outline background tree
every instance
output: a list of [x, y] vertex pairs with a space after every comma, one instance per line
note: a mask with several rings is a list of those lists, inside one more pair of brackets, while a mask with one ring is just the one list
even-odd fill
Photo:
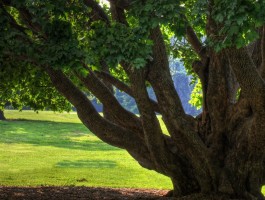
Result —
[[6, 118], [5, 118], [3, 110], [0, 110], [0, 120], [6, 120]]
[[[109, 0], [110, 6], [102, 6], [94, 0], [72, 1], [32, 0], [0, 0], [0, 29], [1, 69], [5, 70], [5, 66], [15, 61], [17, 66], [24, 62], [31, 67], [26, 70], [28, 74], [38, 71], [49, 77], [52, 84], [69, 102], [75, 106], [80, 120], [103, 141], [111, 145], [124, 149], [145, 168], [154, 170], [171, 178], [174, 189], [174, 196], [181, 196], [200, 192], [206, 194], [212, 193], [217, 194], [222, 193], [233, 197], [249, 199], [264, 199], [260, 189], [265, 181], [264, 156], [265, 139], [264, 135], [265, 125], [265, 85], [264, 81], [265, 57], [265, 37], [264, 18], [265, 2], [261, 0], [240, 0], [236, 1], [226, 0], [187, 0], [183, 1], [167, 0]], [[203, 111], [201, 116], [195, 119], [185, 113], [171, 77], [168, 59], [170, 55], [182, 59], [189, 73], [196, 73], [202, 84], [203, 98]], [[140, 115], [136, 116], [122, 107], [113, 94], [112, 85], [127, 93], [135, 99]], [[104, 109], [104, 116], [99, 115], [83, 91], [84, 87], [102, 102]], [[155, 113], [160, 113], [170, 135], [164, 135]], [[146, 87], [151, 86], [155, 93], [157, 102], [149, 98]], [[241, 93], [237, 99], [239, 87]], [[15, 72], [20, 67], [14, 67]]]
[[49, 109], [47, 110], [60, 111], [70, 111], [72, 108], [71, 104], [62, 96], [58, 92], [52, 85], [47, 75], [39, 70], [35, 70], [31, 66], [24, 63], [20, 63], [17, 65], [17, 60], [15, 59], [3, 65], [0, 63], [1, 68], [0, 79], [1, 79], [0, 86], [0, 108], [1, 114], [3, 121], [5, 119], [4, 112], [4, 108], [7, 107], [22, 110], [23, 108], [32, 109], [35, 111]]

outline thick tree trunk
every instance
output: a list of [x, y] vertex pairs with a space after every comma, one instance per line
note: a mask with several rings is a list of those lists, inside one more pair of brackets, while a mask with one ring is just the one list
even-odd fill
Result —
[[5, 116], [4, 115], [4, 111], [2, 110], [0, 110], [0, 120], [6, 120]]

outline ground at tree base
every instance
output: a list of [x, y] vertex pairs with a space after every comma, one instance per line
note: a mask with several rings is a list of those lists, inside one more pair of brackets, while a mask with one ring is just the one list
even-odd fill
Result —
[[[105, 188], [83, 187], [10, 187], [0, 186], [0, 200], [139, 200], [200, 200], [230, 200], [226, 197], [220, 196], [210, 196], [206, 197], [200, 194], [179, 198], [166, 197], [168, 190], [142, 189], [121, 189]], [[240, 200], [238, 199], [232, 199], [235, 200]]]

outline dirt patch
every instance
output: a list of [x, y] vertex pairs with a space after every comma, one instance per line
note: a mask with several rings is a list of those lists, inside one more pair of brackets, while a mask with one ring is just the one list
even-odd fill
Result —
[[[166, 190], [138, 189], [124, 189], [120, 188], [116, 189], [110, 188], [81, 187], [10, 187], [0, 186], [0, 200], [231, 200], [228, 197], [220, 195], [212, 195], [194, 194], [190, 196], [179, 198], [166, 197], [166, 194], [170, 191]], [[232, 199], [235, 200], [240, 200], [238, 199]]]
[[[0, 199], [3, 200], [135, 200], [137, 199], [142, 200], [146, 200], [150, 199], [151, 200], [160, 199], [167, 194], [168, 190], [161, 190], [139, 189], [120, 189], [104, 188], [82, 187], [0, 187]], [[165, 199], [173, 199], [171, 198], [162, 198]]]

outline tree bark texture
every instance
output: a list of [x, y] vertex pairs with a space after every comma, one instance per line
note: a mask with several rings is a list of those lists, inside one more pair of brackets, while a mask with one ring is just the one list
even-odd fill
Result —
[[[125, 83], [113, 76], [102, 58], [102, 71], [96, 71], [88, 70], [87, 76], [81, 75], [77, 69], [71, 75], [51, 66], [40, 66], [49, 76], [54, 87], [76, 107], [78, 116], [85, 126], [103, 141], [111, 145], [124, 149], [145, 168], [156, 171], [171, 178], [173, 185], [173, 195], [177, 197], [198, 193], [208, 196], [221, 193], [230, 198], [240, 198], [250, 200], [262, 200], [261, 188], [265, 183], [265, 84], [264, 80], [265, 46], [265, 27], [260, 31], [261, 38], [251, 45], [254, 46], [237, 49], [233, 47], [217, 53], [211, 48], [204, 48], [192, 27], [187, 25], [186, 37], [200, 60], [194, 61], [193, 68], [201, 80], [203, 91], [203, 111], [201, 116], [196, 118], [185, 113], [178, 94], [175, 89], [170, 72], [167, 51], [160, 27], [151, 28], [149, 38], [153, 41], [152, 54], [153, 60], [148, 62], [144, 68], [138, 69], [122, 60], [120, 64], [129, 79], [129, 83]], [[128, 26], [124, 9], [128, 9], [129, 1], [110, 1], [112, 20], [105, 14], [103, 9], [93, 0], [85, 0], [85, 4], [93, 10], [92, 20], [101, 20], [108, 24], [113, 20]], [[139, 116], [128, 111], [121, 106], [113, 93], [113, 86], [124, 91], [134, 98], [140, 113]], [[104, 107], [104, 116], [99, 115], [81, 88], [76, 87], [81, 83], [84, 88], [98, 98]], [[30, 15], [24, 15], [24, 20], [29, 21], [27, 28], [33, 31], [41, 31], [37, 23], [30, 23]], [[207, 24], [207, 35], [215, 34], [216, 28], [209, 17]], [[153, 88], [157, 101], [151, 100], [147, 92], [147, 83]], [[164, 133], [158, 120], [157, 113], [161, 114], [169, 135]], [[19, 12], [29, 12], [18, 7]], [[0, 111], [0, 118], [4, 113]], [[75, 79], [71, 79], [74, 73]], [[84, 70], [88, 67], [84, 65]], [[240, 90], [240, 95], [236, 96]]]

